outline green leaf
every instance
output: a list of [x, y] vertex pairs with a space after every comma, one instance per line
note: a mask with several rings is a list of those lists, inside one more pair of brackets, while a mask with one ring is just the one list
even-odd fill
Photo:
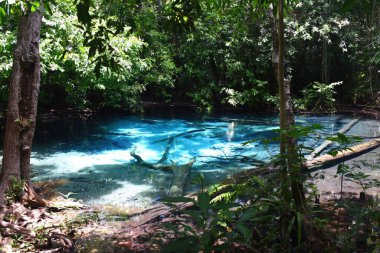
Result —
[[208, 193], [204, 192], [203, 192], [199, 194], [198, 195], [198, 196], [196, 204], [202, 211], [205, 216], [207, 216], [208, 212], [210, 208], [210, 203], [211, 199]]
[[6, 13], [4, 9], [1, 7], [0, 8], [0, 24], [3, 24], [5, 20]]
[[82, 23], [87, 26], [90, 26], [92, 18], [89, 11], [90, 7], [91, 4], [92, 6], [91, 0], [82, 0], [78, 2], [76, 7], [77, 11], [78, 20]]
[[349, 166], [345, 164], [339, 164], [337, 168], [337, 174], [347, 174], [345, 173], [349, 172]]
[[198, 228], [199, 227], [204, 227], [204, 222], [202, 218], [202, 216], [199, 211], [189, 210], [183, 210], [182, 213], [189, 215], [195, 222]]
[[272, 221], [273, 216], [271, 215], [267, 215], [261, 216], [262, 215], [255, 217], [251, 219], [252, 222], [261, 223], [265, 223], [270, 221], [271, 219]]
[[246, 146], [252, 144], [252, 143], [260, 141], [260, 139], [251, 139], [253, 140], [249, 140], [242, 143], [242, 146]]
[[53, 15], [52, 8], [51, 10], [50, 2], [45, 2], [44, 5], [44, 7], [46, 11], [49, 15]]
[[31, 8], [31, 12], [33, 12], [37, 11], [40, 6], [40, 2], [35, 1], [34, 3], [33, 1]]
[[171, 240], [167, 245], [166, 244], [162, 250], [163, 253], [167, 253], [184, 252], [198, 252], [199, 250], [199, 241], [197, 237], [193, 236], [187, 236], [185, 237], [177, 238], [173, 240]]
[[241, 215], [239, 220], [241, 221], [245, 221], [249, 220], [253, 218], [257, 215], [257, 210], [253, 208], [251, 208], [247, 210]]
[[302, 213], [298, 212], [297, 213], [297, 243], [298, 247], [300, 247], [302, 234], [302, 223], [303, 217]]
[[244, 237], [247, 241], [251, 239], [252, 237], [252, 231], [246, 226], [242, 223], [237, 223], [236, 227], [238, 230]]
[[330, 151], [329, 150], [328, 154], [334, 157], [338, 154], [338, 150], [335, 149]]

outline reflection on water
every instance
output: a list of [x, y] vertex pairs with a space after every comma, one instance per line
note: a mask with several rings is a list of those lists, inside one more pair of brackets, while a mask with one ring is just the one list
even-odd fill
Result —
[[[59, 191], [65, 194], [72, 192], [72, 197], [81, 198], [87, 203], [104, 204], [119, 204], [144, 206], [165, 195], [170, 187], [172, 175], [161, 171], [155, 171], [137, 166], [130, 154], [130, 150], [136, 146], [136, 152], [146, 161], [155, 162], [161, 158], [170, 137], [176, 136], [170, 147], [169, 161], [174, 163], [183, 164], [196, 157], [196, 162], [193, 167], [191, 175], [193, 178], [198, 173], [204, 173], [207, 183], [215, 183], [243, 169], [258, 165], [263, 162], [267, 162], [270, 156], [276, 154], [278, 147], [277, 143], [271, 143], [264, 147], [262, 140], [275, 137], [273, 130], [278, 129], [277, 118], [270, 116], [219, 116], [200, 118], [115, 117], [107, 117], [93, 116], [86, 119], [65, 117], [39, 121], [37, 127], [32, 159], [33, 180], [67, 179], [68, 183], [60, 187]], [[347, 117], [331, 116], [322, 117], [297, 117], [297, 123], [303, 125], [320, 124], [325, 127], [316, 137], [330, 134], [335, 132], [351, 119]], [[306, 145], [314, 147], [320, 142], [321, 138], [304, 140]], [[258, 140], [252, 144], [243, 146], [242, 142], [253, 139]], [[188, 191], [194, 190], [194, 186], [189, 186]]]

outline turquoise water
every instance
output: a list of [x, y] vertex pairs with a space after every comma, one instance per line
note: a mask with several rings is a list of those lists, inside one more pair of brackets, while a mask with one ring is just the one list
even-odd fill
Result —
[[[248, 168], [252, 168], [268, 161], [278, 151], [278, 143], [274, 142], [264, 146], [262, 140], [275, 137], [274, 129], [278, 129], [278, 117], [261, 115], [254, 116], [238, 115], [215, 115], [208, 117], [151, 117], [91, 116], [86, 118], [70, 117], [47, 117], [38, 121], [32, 159], [33, 180], [67, 179], [68, 183], [57, 189], [64, 194], [72, 192], [71, 197], [82, 199], [88, 204], [115, 204], [131, 206], [145, 206], [165, 195], [170, 187], [172, 174], [135, 166], [135, 160], [129, 155], [133, 147], [145, 161], [154, 162], [160, 159], [171, 136], [176, 136], [171, 145], [168, 162], [183, 164], [195, 157], [196, 161], [191, 172], [191, 178], [202, 172], [208, 183], [214, 183]], [[304, 125], [321, 124], [324, 128], [310, 138], [304, 139], [303, 144], [315, 148], [328, 135], [334, 133], [353, 118], [335, 115], [319, 117], [297, 117], [297, 124]], [[257, 141], [243, 147], [242, 143], [253, 138]], [[196, 188], [191, 185], [187, 188], [188, 192]]]

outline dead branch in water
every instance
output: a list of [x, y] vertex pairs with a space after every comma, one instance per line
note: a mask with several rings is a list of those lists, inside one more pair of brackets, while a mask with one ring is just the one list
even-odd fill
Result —
[[[192, 165], [194, 164], [196, 160], [194, 156], [188, 163], [181, 165], [174, 163], [165, 163], [167, 162], [171, 146], [175, 138], [183, 135], [175, 135], [177, 136], [172, 136], [167, 139], [168, 141], [166, 145], [165, 150], [161, 158], [157, 162], [151, 163], [153, 162], [148, 162], [144, 160], [140, 156], [136, 154], [136, 147], [133, 148], [130, 153], [131, 156], [136, 159], [138, 165], [147, 167], [148, 168], [161, 171], [173, 173], [173, 176], [170, 189], [168, 195], [173, 196], [179, 196], [183, 195], [188, 179]], [[184, 133], [187, 134], [191, 131]]]

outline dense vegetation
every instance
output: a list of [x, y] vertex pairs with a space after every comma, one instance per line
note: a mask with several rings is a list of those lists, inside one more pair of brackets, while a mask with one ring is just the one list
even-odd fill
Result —
[[[276, 107], [276, 81], [271, 64], [272, 44], [271, 21], [267, 11], [251, 1], [202, 1], [196, 6], [187, 6], [192, 12], [181, 22], [181, 16], [170, 8], [170, 4], [161, 5], [160, 1], [130, 2], [130, 4], [98, 3], [91, 11], [96, 13], [92, 31], [85, 33], [85, 27], [77, 21], [75, 4], [67, 0], [51, 4], [51, 12], [47, 12], [44, 18], [41, 39], [42, 62], [43, 66], [41, 95], [39, 105], [42, 110], [70, 108], [89, 108], [93, 109], [118, 108], [123, 110], [140, 111], [143, 102], [196, 104], [202, 111], [225, 105], [244, 106], [251, 108]], [[333, 89], [337, 91], [336, 98], [347, 103], [374, 103], [377, 99], [380, 59], [379, 7], [377, 1], [359, 1], [351, 9], [345, 9], [342, 1], [300, 1], [288, 9], [286, 17], [286, 76], [291, 77], [292, 91], [295, 95], [295, 105], [302, 109], [322, 109], [313, 107], [315, 96], [330, 94]], [[12, 54], [16, 38], [17, 18], [3, 18], [0, 42], [0, 106], [5, 109], [7, 89], [11, 68]], [[342, 81], [340, 85], [333, 87], [326, 84]], [[178, 1], [178, 9], [185, 4]], [[191, 18], [191, 26], [185, 22]]]
[[[333, 111], [336, 99], [349, 104], [378, 104], [380, 90], [378, 82], [380, 70], [380, 4], [377, 0], [359, 1], [348, 0], [344, 1], [310, 0], [298, 1], [270, 0], [252, 1], [186, 0], [164, 1], [68, 1], [46, 1], [44, 14], [40, 1], [0, 1], [0, 30], [3, 35], [0, 39], [0, 105], [2, 109], [8, 104], [0, 188], [0, 204], [8, 204], [0, 212], [0, 227], [21, 234], [34, 241], [34, 248], [50, 248], [54, 239], [60, 243], [59, 251], [74, 247], [69, 238], [72, 231], [67, 227], [60, 228], [64, 233], [33, 231], [17, 224], [21, 218], [30, 222], [31, 211], [14, 203], [21, 202], [30, 207], [45, 207], [51, 204], [35, 193], [30, 174], [30, 157], [37, 112], [35, 98], [39, 98], [40, 111], [55, 109], [81, 109], [142, 111], [144, 103], [177, 104], [196, 104], [200, 111], [208, 112], [223, 106], [233, 106], [258, 110], [264, 108], [280, 109], [280, 127], [274, 140], [280, 144], [280, 153], [271, 160], [271, 169], [256, 170], [243, 181], [204, 189], [202, 175], [198, 179], [202, 189], [194, 198], [178, 196], [164, 200], [168, 203], [189, 203], [188, 209], [178, 211], [186, 216], [169, 223], [158, 236], [164, 252], [260, 251], [265, 252], [318, 252], [316, 245], [330, 251], [350, 252], [354, 250], [377, 251], [379, 247], [379, 231], [380, 213], [375, 202], [364, 191], [372, 186], [379, 187], [380, 183], [352, 170], [343, 163], [339, 165], [335, 176], [341, 179], [341, 200], [334, 206], [321, 206], [315, 188], [306, 185], [306, 176], [303, 170], [309, 166], [301, 150], [306, 147], [297, 144], [297, 139], [308, 137], [318, 126], [304, 128], [296, 126], [287, 88], [291, 85], [294, 107], [302, 110]], [[364, 189], [360, 202], [343, 202], [343, 183], [346, 178], [356, 182]], [[155, 169], [161, 165], [175, 171], [177, 164], [165, 164], [167, 154], [155, 164], [146, 162], [131, 150], [131, 154], [140, 165]], [[352, 223], [343, 237], [331, 227], [343, 211], [346, 222], [336, 224], [337, 229]], [[355, 141], [339, 133], [329, 139], [346, 148]], [[344, 154], [339, 148], [332, 150], [330, 159]], [[42, 63], [41, 92], [39, 96], [38, 86], [40, 82], [40, 58]], [[169, 137], [167, 152], [174, 137]], [[322, 233], [322, 238], [316, 238], [313, 233]], [[246, 146], [256, 140], [247, 140]], [[186, 166], [188, 172], [193, 162]]]

